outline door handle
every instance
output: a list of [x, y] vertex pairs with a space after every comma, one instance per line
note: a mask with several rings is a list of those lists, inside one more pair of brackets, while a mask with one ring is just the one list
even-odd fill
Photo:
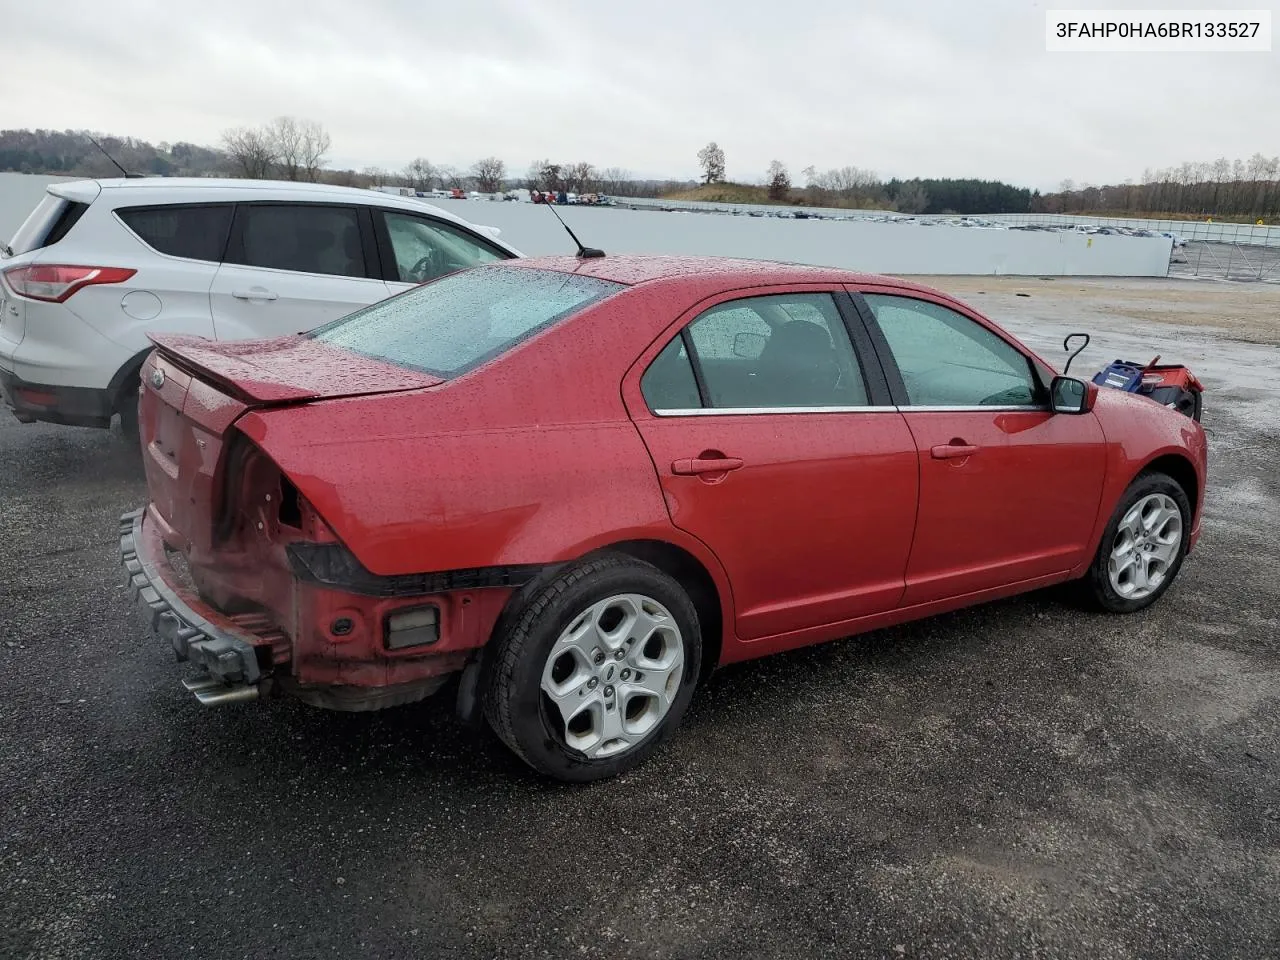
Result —
[[721, 457], [719, 458], [702, 458], [680, 459], [673, 461], [671, 468], [674, 475], [700, 475], [722, 473], [741, 468], [744, 464], [743, 459], [731, 457]]
[[234, 290], [231, 294], [233, 298], [244, 300], [254, 300], [273, 301], [278, 299], [278, 295], [274, 292], [259, 288], [248, 290]]
[[953, 442], [945, 445], [936, 445], [932, 447], [931, 454], [934, 459], [956, 459], [970, 456], [979, 451], [979, 446]]

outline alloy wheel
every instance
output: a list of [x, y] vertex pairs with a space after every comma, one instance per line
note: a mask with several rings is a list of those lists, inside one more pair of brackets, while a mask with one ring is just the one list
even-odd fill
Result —
[[1138, 500], [1124, 515], [1119, 524], [1109, 557], [1108, 572], [1111, 587], [1120, 597], [1131, 600], [1144, 599], [1160, 588], [1167, 578], [1177, 559], [1182, 546], [1183, 528], [1182, 515], [1175, 501], [1164, 493], [1152, 493]]
[[684, 666], [684, 643], [675, 618], [660, 602], [640, 594], [622, 594], [600, 600], [576, 616], [552, 646], [542, 673], [541, 686], [550, 718], [560, 729], [565, 745], [593, 759], [615, 756], [637, 745], [664, 720], [679, 690]]

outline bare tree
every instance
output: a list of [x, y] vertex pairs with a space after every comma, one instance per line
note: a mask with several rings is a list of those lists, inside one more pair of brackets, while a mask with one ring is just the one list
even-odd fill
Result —
[[873, 205], [884, 201], [884, 187], [874, 172], [853, 166], [848, 166], [820, 171], [809, 165], [803, 172], [806, 179], [806, 190], [812, 202], [830, 202], [837, 199], [844, 205]]
[[629, 170], [617, 167], [610, 167], [599, 171], [598, 178], [601, 189], [611, 194], [621, 193], [632, 179]]
[[505, 163], [501, 159], [491, 156], [480, 160], [473, 164], [471, 172], [477, 183], [479, 191], [486, 193], [495, 193], [501, 190], [503, 181], [506, 175]]
[[596, 179], [595, 167], [590, 162], [578, 162], [565, 165], [564, 172], [565, 185], [568, 190], [576, 192], [587, 192], [593, 189]]
[[698, 160], [704, 171], [704, 182], [708, 184], [721, 182], [725, 180], [726, 164], [724, 152], [713, 140], [697, 153]]
[[901, 190], [895, 200], [896, 211], [912, 214], [922, 213], [927, 209], [929, 201], [928, 196], [923, 186], [917, 182], [907, 185]]
[[312, 182], [318, 181], [331, 145], [330, 136], [318, 122], [305, 120], [299, 124], [301, 132], [301, 141], [299, 153], [299, 166], [303, 179]]
[[447, 165], [437, 167], [437, 176], [442, 186], [452, 189], [463, 189], [465, 186], [464, 175], [454, 167]]
[[390, 185], [391, 176], [383, 169], [377, 166], [369, 166], [364, 168], [361, 173], [368, 186], [373, 187], [384, 185]]
[[282, 179], [298, 181], [300, 172], [303, 134], [300, 126], [294, 118], [289, 116], [281, 116], [274, 120], [264, 128], [264, 133], [273, 146], [280, 175]]
[[410, 162], [404, 169], [403, 176], [416, 191], [426, 191], [432, 189], [438, 172], [426, 158], [419, 157]]
[[780, 161], [774, 160], [770, 162], [766, 175], [769, 199], [775, 201], [785, 201], [790, 196], [791, 183], [787, 167]]
[[263, 179], [271, 177], [275, 171], [278, 160], [275, 144], [265, 131], [255, 128], [241, 127], [225, 131], [223, 135], [223, 145], [235, 170], [240, 176], [253, 179]]
[[549, 191], [557, 191], [564, 188], [562, 164], [543, 159], [530, 164], [529, 179], [531, 188]]

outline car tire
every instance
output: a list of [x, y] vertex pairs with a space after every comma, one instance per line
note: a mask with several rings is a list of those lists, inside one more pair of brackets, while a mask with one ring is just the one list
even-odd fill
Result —
[[121, 432], [126, 441], [137, 443], [140, 433], [139, 418], [139, 396], [140, 382], [135, 376], [125, 385], [120, 394], [120, 400], [118, 410]]
[[484, 714], [496, 734], [515, 754], [540, 773], [565, 782], [587, 782], [613, 777], [642, 763], [678, 725], [690, 702], [699, 675], [702, 647], [697, 611], [685, 590], [674, 579], [652, 565], [624, 555], [603, 554], [558, 570], [526, 586], [499, 620], [484, 699]]
[[[1154, 472], [1141, 474], [1126, 490], [1108, 523], [1089, 571], [1080, 583], [1082, 597], [1089, 606], [1109, 612], [1124, 614], [1136, 612], [1153, 604], [1167, 591], [1177, 576], [1187, 552], [1193, 516], [1189, 500], [1182, 486], [1166, 474]], [[1154, 531], [1147, 528], [1156, 524]]]

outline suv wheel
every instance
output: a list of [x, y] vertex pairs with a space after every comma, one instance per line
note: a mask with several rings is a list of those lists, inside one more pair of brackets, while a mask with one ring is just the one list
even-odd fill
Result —
[[140, 432], [139, 421], [139, 399], [140, 381], [136, 375], [130, 378], [121, 389], [117, 406], [117, 412], [119, 416], [121, 431], [124, 437], [131, 442], [138, 441]]

